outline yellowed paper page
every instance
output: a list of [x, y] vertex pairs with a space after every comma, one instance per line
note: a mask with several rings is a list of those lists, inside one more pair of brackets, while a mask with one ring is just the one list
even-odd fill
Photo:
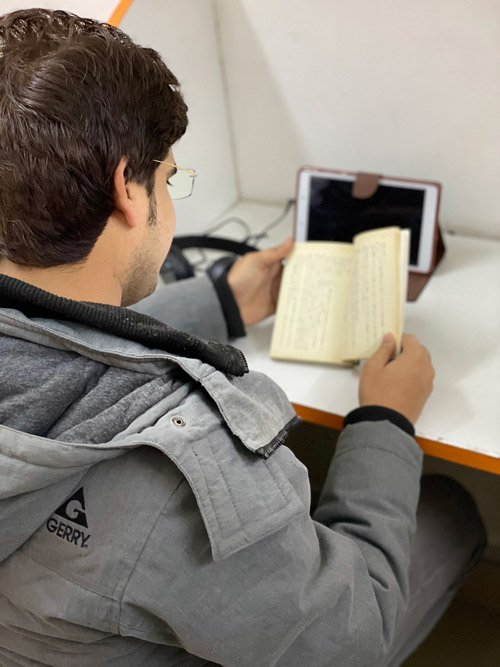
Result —
[[343, 350], [345, 343], [345, 314], [352, 269], [353, 248], [352, 244], [325, 242], [296, 242], [291, 257], [287, 260], [281, 285], [271, 346], [271, 356], [275, 358], [332, 363], [340, 363], [344, 355]]
[[353, 268], [353, 279], [351, 283], [346, 332], [347, 337], [345, 359], [362, 359], [371, 355], [380, 344], [384, 333], [391, 332], [397, 339], [400, 334], [400, 228], [391, 227], [374, 230], [357, 235], [354, 240], [355, 258]]

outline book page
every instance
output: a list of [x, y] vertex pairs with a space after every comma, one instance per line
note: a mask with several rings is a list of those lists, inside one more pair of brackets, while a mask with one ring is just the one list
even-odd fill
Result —
[[287, 260], [282, 280], [271, 346], [271, 356], [276, 358], [335, 363], [341, 363], [343, 356], [346, 305], [352, 270], [353, 246], [345, 243], [317, 242], [296, 242], [292, 254]]
[[346, 332], [348, 337], [345, 353], [345, 359], [362, 359], [371, 355], [380, 344], [384, 333], [391, 332], [397, 340], [401, 336], [400, 315], [400, 229], [393, 227], [374, 230], [357, 235], [354, 240], [355, 258], [353, 269], [353, 279], [351, 284]]

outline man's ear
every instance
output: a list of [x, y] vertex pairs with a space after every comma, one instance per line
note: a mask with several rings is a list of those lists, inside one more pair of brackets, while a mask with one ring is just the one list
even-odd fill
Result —
[[116, 214], [129, 226], [135, 226], [137, 223], [137, 216], [134, 197], [130, 183], [126, 183], [125, 173], [127, 162], [126, 158], [122, 158], [116, 168], [113, 176], [114, 190], [115, 216]]

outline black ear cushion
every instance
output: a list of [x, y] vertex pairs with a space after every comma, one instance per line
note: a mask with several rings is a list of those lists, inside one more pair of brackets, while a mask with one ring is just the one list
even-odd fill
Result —
[[173, 243], [165, 260], [160, 270], [160, 274], [165, 281], [168, 282], [172, 280], [181, 280], [195, 276], [194, 271], [191, 265], [183, 254], [181, 249], [174, 243]]
[[229, 270], [236, 260], [236, 256], [224, 256], [214, 261], [207, 269], [207, 273], [213, 282], [217, 282], [221, 279], [226, 280], [227, 274]]

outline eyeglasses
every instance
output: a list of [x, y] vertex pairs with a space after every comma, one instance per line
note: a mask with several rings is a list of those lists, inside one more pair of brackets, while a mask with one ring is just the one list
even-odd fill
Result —
[[154, 162], [168, 165], [175, 168], [174, 174], [170, 175], [167, 181], [167, 187], [170, 195], [173, 200], [183, 199], [191, 196], [194, 188], [194, 184], [197, 173], [194, 169], [184, 168], [172, 163], [166, 161], [154, 160]]

